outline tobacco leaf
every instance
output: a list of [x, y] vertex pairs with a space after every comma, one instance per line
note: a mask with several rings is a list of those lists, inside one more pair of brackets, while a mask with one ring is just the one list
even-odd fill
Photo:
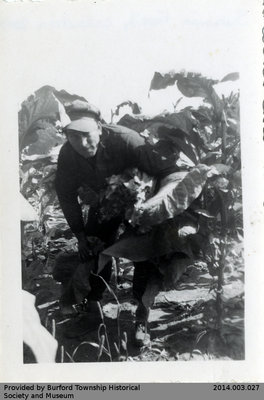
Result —
[[170, 175], [162, 180], [160, 189], [157, 194], [139, 206], [135, 205], [135, 209], [132, 218], [133, 225], [140, 224], [153, 226], [162, 223], [164, 220], [172, 218], [186, 210], [190, 205], [200, 194], [206, 182], [209, 169], [207, 166], [201, 164], [195, 167], [189, 172], [177, 172]]

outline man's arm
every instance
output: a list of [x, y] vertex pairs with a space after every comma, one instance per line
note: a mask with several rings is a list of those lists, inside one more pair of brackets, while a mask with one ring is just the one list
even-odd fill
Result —
[[74, 155], [67, 142], [62, 148], [59, 155], [56, 175], [55, 186], [60, 205], [70, 228], [78, 240], [79, 252], [81, 260], [83, 261], [88, 258], [89, 252], [88, 245], [85, 233], [81, 207], [78, 201], [78, 193], [77, 191], [79, 186], [77, 170], [76, 169], [76, 163], [74, 159]]
[[121, 126], [108, 125], [114, 134], [113, 134], [111, 142], [113, 154], [115, 154], [120, 164], [124, 169], [130, 167], [136, 167], [140, 170], [158, 178], [162, 178], [170, 174], [179, 170], [176, 164], [178, 157], [178, 151], [173, 144], [163, 140], [154, 145], [145, 142], [145, 139], [137, 132], [125, 127]]
[[161, 179], [174, 172], [179, 171], [179, 169], [176, 163], [178, 158], [178, 152], [172, 144], [165, 141], [161, 141], [154, 145], [147, 143], [145, 145], [135, 149], [134, 151], [136, 163], [136, 167], [150, 175], [155, 177]]
[[62, 147], [59, 155], [56, 175], [55, 186], [60, 205], [67, 221], [73, 233], [75, 234], [81, 231], [84, 231], [84, 227], [82, 215], [81, 207], [78, 201], [78, 178], [73, 155], [67, 143]]

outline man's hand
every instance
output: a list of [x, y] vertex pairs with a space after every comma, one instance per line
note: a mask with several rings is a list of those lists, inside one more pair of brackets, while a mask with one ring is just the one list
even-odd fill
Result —
[[78, 240], [78, 247], [80, 260], [83, 262], [87, 261], [90, 257], [91, 259], [91, 251], [89, 243], [84, 232], [79, 232], [81, 233], [76, 234], [76, 236]]
[[78, 189], [78, 194], [83, 203], [89, 205], [93, 207], [95, 207], [98, 205], [99, 201], [99, 195], [92, 189], [87, 185], [84, 185]]
[[82, 241], [78, 241], [78, 247], [80, 260], [83, 262], [87, 261], [90, 257], [91, 259], [91, 253], [88, 241], [86, 240], [80, 240]]

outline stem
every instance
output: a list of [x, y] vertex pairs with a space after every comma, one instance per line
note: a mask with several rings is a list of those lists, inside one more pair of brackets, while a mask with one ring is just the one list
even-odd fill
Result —
[[60, 350], [60, 354], [61, 358], [60, 356], [60, 362], [63, 363], [64, 363], [64, 346], [62, 345], [60, 349], [61, 351]]
[[117, 292], [118, 288], [118, 273], [117, 262], [115, 258], [113, 257], [112, 256], [112, 261], [113, 273], [114, 277], [115, 289]]
[[101, 335], [99, 344], [99, 348], [98, 352], [97, 361], [100, 361], [101, 356], [102, 356], [105, 339], [105, 336], [103, 335]]
[[222, 116], [221, 126], [222, 134], [222, 163], [224, 164], [226, 161], [226, 139], [227, 123], [225, 111], [223, 111]]
[[98, 331], [99, 341], [100, 339], [100, 335], [99, 337], [100, 329], [102, 326], [104, 329], [105, 335], [104, 335], [108, 350], [110, 361], [112, 361], [111, 349], [110, 346], [107, 330], [104, 317], [103, 311], [101, 305], [99, 301], [97, 301], [97, 303], [100, 313], [102, 323], [100, 325]]
[[56, 324], [55, 319], [52, 319], [52, 335], [55, 339], [56, 335]]
[[[226, 245], [227, 223], [227, 205], [222, 193], [219, 189], [217, 191], [220, 201], [221, 206], [220, 210], [221, 216], [221, 232], [220, 251], [221, 255], [220, 257], [218, 271], [218, 277], [216, 299], [217, 323], [217, 328], [221, 337], [222, 331], [222, 326], [223, 304], [222, 295], [224, 280], [224, 271], [225, 263]], [[221, 127], [222, 129], [222, 163], [224, 164], [226, 160], [226, 129], [227, 125], [225, 112], [223, 110], [222, 115]]]
[[113, 122], [113, 118], [115, 114], [111, 108], [111, 125]]
[[121, 339], [120, 321], [120, 304], [116, 295], [113, 290], [112, 290], [108, 284], [104, 279], [103, 277], [97, 274], [91, 273], [94, 275], [95, 275], [101, 279], [104, 283], [109, 292], [110, 293], [112, 294], [116, 301], [117, 305], [117, 325], [118, 343], [118, 347], [120, 351]]
[[220, 252], [221, 254], [219, 262], [218, 273], [218, 277], [216, 297], [217, 324], [217, 328], [221, 336], [223, 305], [222, 295], [224, 280], [224, 269], [225, 265], [226, 245], [227, 222], [226, 203], [220, 190], [217, 190], [221, 205], [221, 231]]
[[216, 301], [217, 321], [217, 329], [219, 330], [220, 336], [221, 334], [222, 322], [223, 308], [223, 304], [222, 295], [224, 280], [224, 276], [223, 272], [224, 268], [224, 262], [225, 256], [224, 258], [225, 250], [225, 244], [224, 240], [221, 240], [220, 250], [221, 252], [221, 256], [219, 261], [218, 274], [217, 290], [216, 295]]

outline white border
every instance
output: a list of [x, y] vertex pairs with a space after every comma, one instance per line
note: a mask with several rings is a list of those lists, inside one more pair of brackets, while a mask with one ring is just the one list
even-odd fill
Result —
[[[246, 0], [234, 1], [232, 7], [227, 0], [184, 0], [156, 0], [129, 1], [109, 0], [93, 2], [83, 0], [69, 1], [57, 0], [56, 5], [51, 1], [40, 2], [0, 2], [0, 53], [1, 59], [0, 72], [1, 100], [0, 104], [1, 116], [1, 167], [0, 171], [1, 193], [1, 334], [0, 350], [1, 354], [0, 381], [5, 382], [177, 382], [223, 382], [238, 381], [259, 382], [264, 380], [263, 312], [264, 308], [263, 293], [264, 282], [262, 261], [263, 235], [263, 221], [262, 204], [263, 200], [262, 127], [262, 85], [261, 0]], [[31, 87], [39, 73], [36, 60], [41, 59], [43, 63], [46, 57], [51, 76], [62, 73], [56, 69], [56, 42], [51, 40], [52, 30], [46, 32], [46, 37], [41, 30], [39, 38], [43, 41], [37, 47], [32, 47], [31, 34], [38, 34], [38, 28], [46, 17], [52, 21], [55, 14], [63, 22], [65, 14], [65, 26], [57, 26], [66, 42], [71, 36], [69, 21], [69, 10], [77, 8], [80, 15], [91, 12], [92, 7], [100, 7], [105, 16], [115, 7], [120, 8], [125, 4], [132, 20], [146, 11], [161, 6], [165, 12], [171, 13], [175, 5], [175, 25], [180, 19], [179, 7], [190, 9], [190, 20], [194, 19], [193, 38], [199, 21], [191, 11], [197, 4], [205, 21], [213, 20], [214, 15], [222, 15], [226, 9], [226, 19], [219, 20], [215, 28], [221, 36], [221, 25], [233, 18], [232, 13], [237, 6], [238, 18], [242, 11], [245, 25], [241, 26], [240, 35], [234, 30], [235, 39], [240, 52], [242, 148], [245, 240], [246, 282], [246, 361], [228, 361], [141, 363], [86, 364], [22, 365], [22, 352], [20, 254], [18, 179], [17, 112], [20, 103], [31, 91], [40, 87]], [[25, 23], [30, 14], [35, 27], [27, 27]], [[67, 70], [67, 58], [74, 57], [74, 53], [65, 55], [64, 65]], [[194, 60], [197, 55], [195, 49], [189, 49]], [[137, 56], [133, 60], [137, 69]], [[42, 45], [45, 49], [45, 54], [41, 53]], [[51, 57], [55, 61], [52, 69]], [[153, 64], [153, 70], [158, 69]]]

